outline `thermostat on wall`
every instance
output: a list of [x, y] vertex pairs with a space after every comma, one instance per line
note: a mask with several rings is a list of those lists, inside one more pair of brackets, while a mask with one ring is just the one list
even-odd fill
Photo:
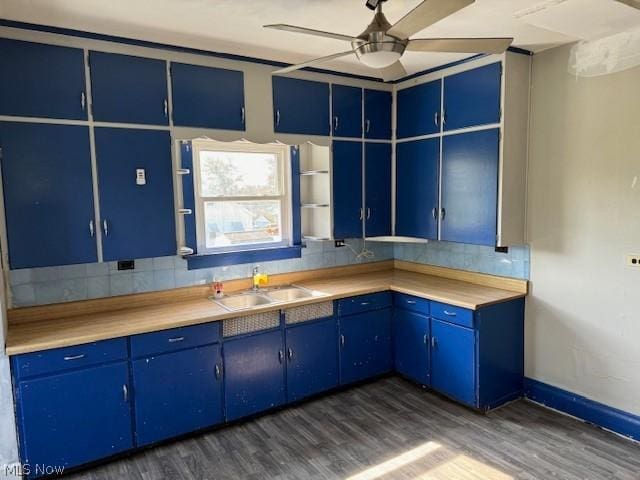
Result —
[[136, 169], [136, 184], [139, 185], [145, 185], [146, 183], [146, 177], [145, 170], [143, 169]]

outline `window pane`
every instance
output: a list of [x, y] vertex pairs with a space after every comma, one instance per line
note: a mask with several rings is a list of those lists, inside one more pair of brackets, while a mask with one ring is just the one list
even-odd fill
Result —
[[236, 196], [275, 196], [280, 195], [280, 187], [277, 156], [271, 153], [234, 152], [215, 151], [201, 151], [200, 156], [201, 191], [202, 196], [209, 197]]
[[206, 248], [211, 248], [260, 243], [282, 242], [282, 235], [281, 202], [276, 200], [262, 201], [210, 202], [205, 202]]

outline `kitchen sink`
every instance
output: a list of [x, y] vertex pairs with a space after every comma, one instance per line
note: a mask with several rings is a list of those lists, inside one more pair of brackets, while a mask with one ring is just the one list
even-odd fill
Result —
[[301, 299], [326, 296], [323, 292], [314, 291], [301, 287], [293, 285], [288, 285], [274, 288], [266, 288], [256, 292], [252, 290], [226, 296], [220, 299], [210, 298], [213, 301], [224, 308], [230, 311], [237, 311], [244, 310], [259, 306], [289, 302]]
[[267, 295], [274, 300], [278, 302], [284, 302], [313, 297], [318, 296], [315, 292], [308, 290], [304, 288], [293, 286], [288, 286], [271, 290], [267, 292]]
[[224, 297], [220, 299], [212, 299], [214, 302], [231, 311], [243, 310], [258, 306], [267, 305], [275, 302], [265, 295], [260, 293], [251, 293], [245, 293]]

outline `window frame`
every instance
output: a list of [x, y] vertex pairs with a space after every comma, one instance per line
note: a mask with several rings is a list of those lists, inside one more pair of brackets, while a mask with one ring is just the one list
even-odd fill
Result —
[[[193, 157], [192, 162], [194, 186], [194, 197], [197, 255], [212, 255], [236, 252], [248, 252], [275, 249], [292, 246], [293, 237], [292, 182], [291, 160], [290, 147], [282, 143], [264, 144], [259, 144], [247, 141], [226, 142], [208, 139], [197, 139], [192, 141], [192, 147]], [[276, 156], [279, 171], [278, 179], [280, 187], [280, 195], [234, 196], [209, 197], [202, 195], [200, 156], [202, 151], [219, 151], [239, 153], [259, 153], [272, 154]], [[206, 247], [205, 202], [261, 201], [275, 200], [280, 201], [281, 230], [282, 240], [278, 242], [263, 242], [232, 245], [221, 247]]]

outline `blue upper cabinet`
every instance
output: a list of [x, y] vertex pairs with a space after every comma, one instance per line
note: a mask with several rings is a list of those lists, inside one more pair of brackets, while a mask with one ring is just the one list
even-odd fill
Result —
[[499, 162], [499, 129], [492, 129], [461, 134], [445, 136], [443, 140], [441, 226], [441, 240], [464, 243], [494, 246], [496, 242]]
[[439, 137], [422, 140], [397, 143], [396, 178], [396, 235], [432, 239], [437, 239], [437, 228], [439, 171], [440, 141]]
[[85, 79], [84, 52], [80, 49], [63, 47], [5, 39], [0, 39], [0, 111], [0, 115], [83, 120], [87, 120], [87, 102]]
[[93, 192], [89, 137], [88, 127], [22, 123], [4, 123], [0, 124], [0, 146], [2, 150], [2, 172], [10, 265], [12, 269], [50, 266], [93, 262], [97, 262], [95, 233]]
[[360, 238], [363, 234], [363, 218], [364, 214], [362, 204], [363, 200], [362, 195], [362, 142], [333, 141], [333, 197], [334, 219], [334, 238], [338, 239], [353, 238]]
[[444, 130], [452, 130], [474, 126], [497, 123], [500, 121], [500, 109], [502, 64], [499, 62], [456, 74], [445, 78], [444, 83]]
[[391, 235], [391, 143], [365, 143], [365, 235], [369, 237]]
[[174, 125], [229, 130], [245, 130], [244, 72], [240, 71], [222, 69], [177, 63], [171, 63], [173, 117]]
[[364, 134], [366, 139], [386, 139], [390, 140], [392, 136], [392, 92], [364, 89]]
[[441, 79], [397, 91], [397, 138], [405, 138], [438, 133], [440, 129], [441, 113]]
[[325, 83], [284, 77], [275, 76], [272, 78], [273, 96], [274, 132], [281, 133], [306, 134], [328, 136], [330, 132], [330, 116], [329, 109], [330, 97], [329, 84]]
[[362, 135], [362, 89], [356, 87], [337, 85], [332, 85], [331, 89], [332, 101], [332, 111], [333, 115], [332, 122], [332, 128], [333, 136], [340, 137], [347, 137], [360, 138]]
[[93, 119], [97, 121], [163, 125], [169, 124], [168, 114], [167, 75], [166, 62], [162, 60], [91, 51], [89, 56], [91, 75]]
[[[103, 254], [105, 261], [176, 255], [176, 243], [170, 135], [165, 131], [101, 128], [95, 129], [101, 219]], [[140, 168], [144, 171], [144, 185], [137, 184], [137, 172]]]

